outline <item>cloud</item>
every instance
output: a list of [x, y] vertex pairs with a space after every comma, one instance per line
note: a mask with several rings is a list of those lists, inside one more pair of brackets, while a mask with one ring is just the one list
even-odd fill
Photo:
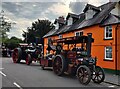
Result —
[[55, 4], [47, 10], [51, 11], [50, 12], [60, 16], [63, 15], [65, 15], [69, 12], [71, 12], [71, 9], [68, 7], [70, 6], [68, 6], [63, 3], [58, 3], [56, 4]]
[[88, 3], [92, 4], [96, 6], [99, 6], [108, 2], [110, 1], [108, 0], [93, 0], [95, 1], [91, 0], [88, 0]]
[[9, 38], [13, 36], [15, 36], [19, 38], [22, 38], [22, 35], [23, 31], [26, 31], [28, 26], [29, 27], [30, 27], [32, 23], [32, 21], [28, 19], [22, 18], [18, 18], [20, 19], [15, 19], [13, 20], [17, 23], [15, 24], [14, 25], [13, 23], [12, 28], [8, 34], [9, 36]]
[[[40, 1], [34, 0], [34, 3], [33, 0], [29, 1], [31, 0], [18, 0], [16, 1], [18, 2], [13, 2], [17, 0], [5, 0], [4, 1], [4, 2], [2, 2], [2, 8], [5, 12], [6, 19], [7, 18], [9, 18], [9, 21], [14, 22], [16, 22], [16, 26], [15, 24], [14, 26], [9, 34], [9, 37], [15, 36], [19, 38], [22, 38], [22, 30], [26, 30], [28, 28], [26, 27], [31, 27], [31, 23], [37, 20], [38, 19], [47, 19], [53, 22], [54, 20], [60, 16], [65, 16], [70, 12], [77, 14], [80, 14], [84, 8], [85, 4], [88, 3], [99, 6], [100, 5], [105, 3], [109, 1], [107, 0], [108, 1], [101, 0], [97, 1], [99, 0], [84, 0], [87, 2], [83, 2], [83, 0], [58, 0], [60, 1], [54, 0], [38, 0]], [[10, 2], [5, 2], [8, 1]]]
[[80, 14], [83, 10], [85, 6], [85, 4], [88, 2], [71, 2], [70, 5], [70, 7], [72, 11], [73, 12], [77, 14]]
[[[17, 3], [19, 2], [16, 3], [6, 2], [2, 4], [3, 10], [6, 12], [4, 13], [7, 19], [9, 19], [9, 22], [14, 22], [17, 24], [11, 26], [15, 26], [11, 29], [10, 33], [8, 33], [9, 37], [15, 36], [19, 38], [22, 38], [22, 30], [26, 30], [28, 28], [26, 27], [31, 27], [32, 23], [33, 22], [39, 18], [40, 19], [48, 19], [48, 17], [46, 17], [47, 12], [48, 14], [47, 9], [54, 3], [29, 3], [31, 2], [27, 3], [26, 2], [24, 3]], [[47, 10], [46, 11], [46, 12], [43, 11]]]
[[77, 14], [80, 14], [83, 10], [85, 6], [87, 3], [90, 4], [94, 5], [95, 6], [99, 6], [108, 2], [110, 0], [93, 0], [95, 1], [91, 0], [84, 0], [86, 1], [80, 0], [76, 0], [76, 2], [71, 2], [70, 5], [69, 5], [72, 11], [73, 12]]

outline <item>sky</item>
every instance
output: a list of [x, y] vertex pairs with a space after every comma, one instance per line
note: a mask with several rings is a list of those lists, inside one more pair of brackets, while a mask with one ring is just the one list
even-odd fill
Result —
[[60, 16], [62, 16], [66, 17], [68, 13], [73, 13], [78, 14], [82, 13], [82, 12], [84, 8], [87, 3], [97, 6], [99, 6], [105, 3], [109, 2], [109, 0], [84, 0], [87, 2], [83, 2], [83, 0], [59, 0], [59, 2], [56, 0], [34, 0], [34, 2], [29, 0], [5, 0], [1, 2], [2, 6], [2, 10], [4, 10], [4, 15], [7, 21], [14, 23], [16, 23], [17, 24], [12, 24], [12, 28], [9, 33], [7, 33], [9, 38], [13, 36], [15, 36], [19, 38], [23, 39], [22, 35], [23, 31], [27, 31], [27, 27], [31, 27], [32, 26], [32, 22], [37, 21], [37, 19], [42, 19], [40, 20], [46, 19], [52, 21], [50, 22], [54, 22], [54, 20]]

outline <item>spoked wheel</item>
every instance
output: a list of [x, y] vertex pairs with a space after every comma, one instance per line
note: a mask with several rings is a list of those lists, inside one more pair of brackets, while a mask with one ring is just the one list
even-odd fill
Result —
[[86, 85], [91, 81], [91, 73], [90, 69], [86, 66], [80, 66], [77, 70], [77, 74], [76, 72], [77, 76], [77, 77], [80, 83]]
[[95, 71], [93, 71], [92, 78], [93, 82], [98, 83], [98, 84], [104, 81], [105, 77], [104, 71], [101, 67], [97, 66], [95, 67]]
[[26, 58], [26, 64], [29, 65], [30, 65], [31, 62], [32, 64], [32, 59], [30, 54], [28, 54]]
[[20, 57], [19, 50], [17, 48], [15, 49], [14, 50], [12, 54], [13, 63], [19, 63], [20, 62], [20, 58], [19, 55]]
[[58, 75], [58, 76], [62, 75], [65, 71], [66, 67], [66, 62], [63, 56], [61, 55], [57, 55], [54, 60], [53, 65], [53, 69], [54, 73]]

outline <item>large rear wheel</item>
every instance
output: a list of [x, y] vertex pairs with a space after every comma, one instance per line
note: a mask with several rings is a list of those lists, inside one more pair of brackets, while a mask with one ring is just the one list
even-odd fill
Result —
[[21, 59], [21, 49], [19, 48], [15, 48], [12, 54], [12, 58], [14, 63], [19, 63]]
[[77, 70], [77, 74], [76, 72], [77, 76], [77, 77], [80, 83], [85, 85], [89, 84], [89, 83], [91, 80], [91, 73], [90, 69], [86, 66], [80, 66]]
[[98, 84], [104, 81], [105, 77], [104, 71], [101, 67], [97, 66], [96, 65], [95, 70], [94, 72], [93, 70], [92, 79], [94, 83], [98, 83]]
[[56, 55], [56, 56], [53, 62], [53, 69], [54, 73], [58, 75], [58, 76], [62, 75], [65, 71], [67, 67], [66, 61], [64, 57], [61, 55]]

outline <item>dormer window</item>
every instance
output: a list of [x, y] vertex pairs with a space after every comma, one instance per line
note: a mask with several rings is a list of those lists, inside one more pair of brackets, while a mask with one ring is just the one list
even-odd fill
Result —
[[91, 9], [92, 10], [88, 10], [86, 13], [86, 19], [90, 19], [94, 17], [93, 16], [97, 13], [95, 11]]
[[86, 16], [86, 20], [89, 19], [93, 18], [94, 15], [100, 11], [100, 8], [89, 4], [88, 3], [83, 11], [84, 12]]
[[72, 25], [73, 21], [73, 18], [71, 16], [68, 20], [67, 25]]
[[55, 29], [59, 29], [59, 24], [57, 22], [55, 25]]

